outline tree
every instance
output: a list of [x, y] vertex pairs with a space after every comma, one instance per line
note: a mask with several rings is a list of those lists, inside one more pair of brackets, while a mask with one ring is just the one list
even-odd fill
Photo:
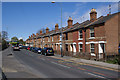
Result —
[[20, 39], [19, 42], [21, 44], [25, 43], [24, 42], [23, 39]]
[[16, 37], [12, 37], [11, 40], [12, 42], [17, 41], [18, 41], [18, 38]]
[[7, 48], [7, 44], [6, 40], [2, 39], [2, 50], [6, 49]]
[[[0, 31], [0, 49], [1, 51], [1, 46], [2, 46], [2, 50], [6, 49], [8, 46], [8, 44], [6, 40], [8, 39], [8, 33], [6, 31], [2, 31], [1, 33]], [[2, 41], [2, 44], [1, 43]]]
[[6, 31], [2, 31], [2, 39], [8, 39], [8, 33]]

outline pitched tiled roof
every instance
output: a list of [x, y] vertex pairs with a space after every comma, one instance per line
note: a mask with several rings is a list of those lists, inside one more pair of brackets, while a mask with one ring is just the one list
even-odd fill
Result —
[[79, 23], [74, 24], [73, 27], [70, 28], [65, 31], [64, 32], [64, 33], [76, 30], [82, 28], [86, 25], [92, 22], [88, 20], [86, 21], [85, 21], [79, 24]]
[[84, 27], [94, 26], [93, 25], [104, 23], [115, 15], [119, 13], [115, 13], [107, 16], [102, 16], [104, 17], [99, 18], [95, 21], [91, 23]]
[[[96, 21], [92, 22], [89, 20], [87, 20], [79, 24], [79, 23], [74, 24], [71, 28], [68, 28], [68, 26], [60, 28], [58, 31], [53, 30], [51, 31], [47, 34], [44, 33], [44, 34], [38, 36], [37, 38], [45, 36], [53, 35], [62, 33], [61, 32], [61, 28], [63, 32], [64, 33], [76, 30], [83, 28], [85, 28], [89, 27], [93, 25], [104, 23], [115, 15], [119, 13], [120, 13], [120, 12], [117, 13], [115, 13], [108, 16], [103, 16], [99, 17]], [[36, 37], [37, 36], [33, 37], [36, 38]], [[31, 37], [30, 39], [32, 39]]]

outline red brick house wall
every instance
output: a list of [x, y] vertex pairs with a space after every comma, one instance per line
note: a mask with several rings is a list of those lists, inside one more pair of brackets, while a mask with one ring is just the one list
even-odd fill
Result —
[[[108, 54], [111, 53], [118, 53], [119, 40], [118, 37], [118, 24], [120, 21], [120, 19], [118, 22], [118, 14], [116, 15], [112, 18], [108, 20], [105, 24], [106, 36], [107, 43], [106, 46], [106, 51]], [[120, 13], [119, 12], [119, 14], [120, 14]], [[120, 31], [119, 30], [119, 32], [120, 32]], [[120, 36], [120, 35], [119, 34], [119, 36]]]

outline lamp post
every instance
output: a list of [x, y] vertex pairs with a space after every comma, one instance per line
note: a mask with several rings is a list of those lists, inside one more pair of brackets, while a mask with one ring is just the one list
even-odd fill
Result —
[[[62, 48], [62, 37], [63, 33], [62, 32], [62, 3], [60, 3], [61, 11], [61, 23], [60, 36], [61, 44], [60, 44], [61, 56], [62, 57], [63, 57]], [[52, 1], [52, 3], [55, 3], [55, 1]]]

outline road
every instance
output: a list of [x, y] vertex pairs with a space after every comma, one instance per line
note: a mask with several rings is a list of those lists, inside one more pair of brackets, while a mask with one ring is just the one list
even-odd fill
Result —
[[[24, 70], [28, 70], [28, 73], [30, 73], [30, 78], [32, 74], [33, 76], [34, 74], [34, 79], [35, 77], [38, 78], [102, 78], [111, 80], [112, 78], [116, 78], [120, 77], [117, 75], [120, 74], [116, 71], [105, 69], [98, 67], [82, 64], [83, 63], [79, 64], [74, 62], [67, 61], [60, 59], [55, 58], [51, 56], [46, 56], [35, 53], [24, 49], [22, 49], [19, 51], [13, 51], [11, 47], [10, 47], [4, 52], [3, 53], [3, 54], [8, 53], [12, 53], [15, 58], [19, 63], [18, 64], [21, 64], [25, 67], [23, 67]], [[6, 64], [4, 63], [5, 57], [3, 57], [3, 68], [6, 67]], [[7, 76], [10, 76], [10, 74], [6, 73]], [[24, 76], [25, 74], [24, 72], [24, 75], [21, 75], [21, 77]], [[16, 64], [15, 64], [13, 65], [16, 66], [18, 65]], [[11, 63], [13, 62], [9, 62], [7, 63]], [[20, 78], [20, 75], [19, 76]]]

